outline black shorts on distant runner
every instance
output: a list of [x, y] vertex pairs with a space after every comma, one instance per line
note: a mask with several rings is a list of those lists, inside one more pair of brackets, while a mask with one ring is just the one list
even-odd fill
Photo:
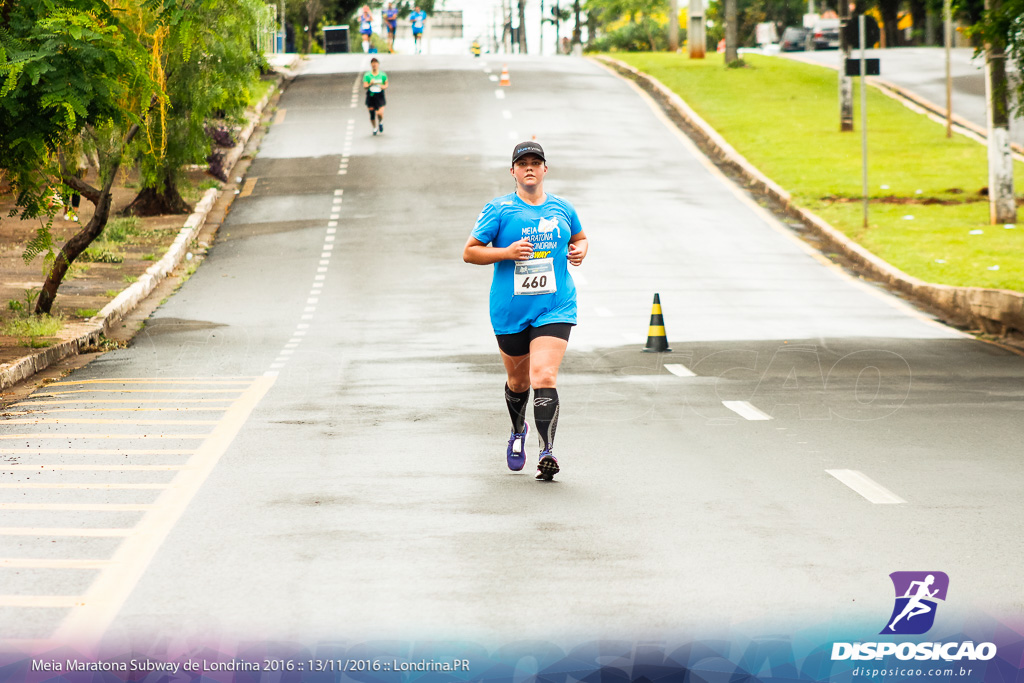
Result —
[[517, 333], [500, 335], [496, 335], [497, 340], [500, 350], [510, 356], [522, 356], [530, 353], [530, 342], [537, 337], [546, 336], [554, 337], [568, 341], [573, 324], [567, 323], [552, 323], [536, 327], [530, 326]]
[[378, 93], [374, 93], [367, 91], [365, 103], [367, 107], [371, 109], [380, 109], [386, 107], [386, 102], [385, 93], [382, 91]]

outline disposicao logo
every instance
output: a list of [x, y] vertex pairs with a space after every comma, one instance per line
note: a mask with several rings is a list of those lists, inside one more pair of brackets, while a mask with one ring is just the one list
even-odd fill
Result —
[[[903, 571], [890, 574], [895, 592], [895, 603], [891, 614], [881, 635], [921, 635], [931, 629], [935, 620], [938, 602], [945, 602], [950, 580], [945, 573], [937, 571]], [[875, 642], [833, 643], [831, 660], [878, 660], [893, 655], [902, 660], [934, 661], [989, 660], [995, 657], [997, 651], [995, 644], [987, 642], [976, 644], [971, 641], [958, 642]]]
[[949, 584], [949, 577], [943, 572], [902, 571], [890, 573], [890, 577], [893, 583], [896, 597], [893, 611], [885, 627], [879, 634], [921, 635], [932, 628], [936, 614], [937, 601], [945, 601]]

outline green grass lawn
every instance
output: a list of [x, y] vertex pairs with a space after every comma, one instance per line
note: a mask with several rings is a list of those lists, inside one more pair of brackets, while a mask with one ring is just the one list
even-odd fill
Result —
[[[748, 160], [792, 194], [797, 203], [815, 213], [883, 259], [911, 275], [933, 283], [1024, 290], [1024, 222], [1012, 229], [990, 225], [988, 200], [978, 192], [987, 185], [986, 147], [959, 134], [947, 140], [943, 126], [911, 111], [873, 88], [868, 89], [868, 140], [870, 208], [869, 228], [864, 229], [861, 202], [862, 182], [859, 84], [855, 84], [855, 133], [839, 133], [836, 71], [776, 57], [745, 55], [749, 68], [725, 69], [721, 54], [711, 54], [704, 61], [667, 53], [615, 53], [615, 57], [656, 78], [678, 94]], [[1024, 194], [1024, 164], [1014, 163], [1017, 194]]]

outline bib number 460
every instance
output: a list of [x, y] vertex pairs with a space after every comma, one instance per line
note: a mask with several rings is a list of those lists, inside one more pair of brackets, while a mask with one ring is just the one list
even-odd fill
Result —
[[553, 265], [553, 259], [549, 257], [544, 259], [534, 259], [515, 263], [514, 282], [514, 295], [534, 295], [555, 293], [557, 289], [556, 277]]
[[524, 279], [521, 285], [522, 289], [538, 289], [546, 287], [547, 283], [547, 275], [542, 275], [540, 276], [533, 276], [532, 278], [528, 276]]

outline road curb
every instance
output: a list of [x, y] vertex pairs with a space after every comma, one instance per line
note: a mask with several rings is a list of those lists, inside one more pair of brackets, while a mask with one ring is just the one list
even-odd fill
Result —
[[1024, 333], [1024, 293], [1009, 290], [941, 285], [926, 282], [902, 272], [852, 240], [818, 216], [794, 203], [791, 195], [749, 162], [730, 145], [680, 97], [656, 79], [619, 60], [604, 56], [592, 57], [610, 66], [621, 75], [632, 77], [684, 120], [719, 160], [733, 167], [747, 181], [747, 186], [769, 195], [783, 206], [785, 210], [800, 220], [831, 248], [852, 262], [860, 271], [898, 291], [919, 300], [940, 312], [943, 318], [952, 324], [982, 329], [985, 333], [1002, 336], [1013, 330]]
[[[67, 357], [99, 345], [102, 336], [129, 313], [157, 287], [186, 257], [191, 243], [204, 225], [222, 190], [212, 188], [207, 190], [162, 258], [151, 266], [138, 280], [122, 291], [95, 316], [83, 325], [84, 329], [77, 336], [0, 366], [0, 390], [4, 390]], [[288, 75], [280, 73], [274, 86], [255, 107], [239, 137], [239, 141], [226, 155], [224, 168], [228, 177], [243, 153], [246, 144], [260, 122], [264, 109]]]

